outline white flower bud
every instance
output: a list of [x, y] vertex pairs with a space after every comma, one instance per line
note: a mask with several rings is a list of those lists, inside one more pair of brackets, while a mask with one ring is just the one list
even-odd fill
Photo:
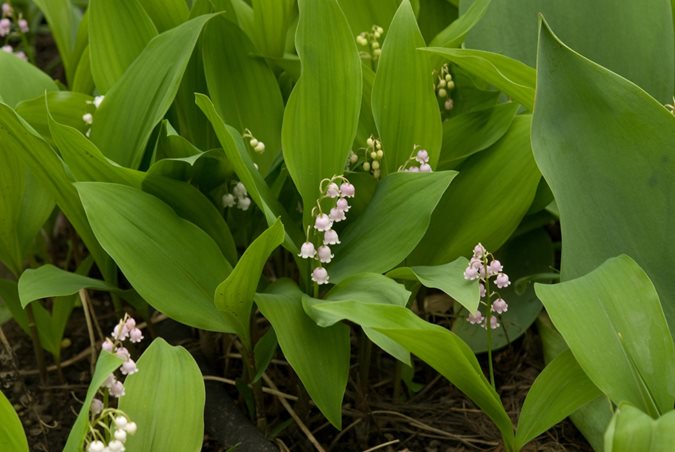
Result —
[[255, 152], [262, 154], [265, 150], [265, 144], [262, 142], [258, 142], [258, 143], [254, 148]]

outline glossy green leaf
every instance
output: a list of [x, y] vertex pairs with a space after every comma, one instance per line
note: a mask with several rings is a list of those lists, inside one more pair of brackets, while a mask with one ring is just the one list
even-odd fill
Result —
[[669, 452], [675, 443], [675, 411], [670, 411], [657, 419], [653, 419], [642, 411], [628, 404], [621, 404], [616, 411], [608, 428], [605, 433], [605, 443], [604, 450], [608, 452], [632, 452], [638, 450], [648, 452]]
[[28, 333], [29, 330], [28, 325], [28, 319], [25, 311], [21, 305], [18, 293], [18, 283], [16, 280], [4, 279], [0, 279], [0, 299], [4, 304], [5, 308], [10, 312], [13, 319], [21, 328], [24, 332]]
[[461, 159], [463, 159], [488, 148], [498, 141], [508, 130], [519, 107], [517, 103], [506, 103], [495, 106], [467, 112], [448, 118], [443, 124], [443, 142], [438, 166], [439, 170], [455, 168]]
[[94, 120], [91, 131], [91, 138], [107, 156], [121, 165], [134, 168], [138, 167], [142, 159], [144, 150], [153, 128], [162, 118], [170, 106], [178, 90], [180, 82], [203, 26], [214, 16], [204, 15], [184, 23], [177, 27], [159, 35], [150, 42], [106, 95], [105, 99], [94, 115]]
[[20, 419], [13, 407], [11, 403], [1, 391], [0, 394], [0, 447], [4, 450], [16, 452], [29, 452], [27, 439]]
[[[256, 170], [252, 160], [246, 149], [240, 134], [233, 128], [225, 124], [217, 112], [213, 104], [207, 96], [197, 93], [195, 97], [197, 104], [207, 117], [213, 126], [225, 154], [233, 166], [238, 178], [247, 188], [249, 195], [253, 201], [263, 213], [268, 225], [272, 225], [279, 216], [285, 225], [293, 225], [292, 221], [279, 201], [274, 197], [261, 174]], [[297, 229], [286, 226], [285, 232], [287, 236], [283, 245], [295, 255], [299, 252], [298, 244], [304, 242], [304, 234]]]
[[278, 341], [273, 328], [269, 328], [267, 332], [256, 342], [254, 349], [254, 354], [256, 369], [256, 374], [252, 380], [252, 382], [257, 382], [266, 371], [268, 366], [275, 355], [278, 345]]
[[261, 312], [271, 323], [276, 333], [282, 351], [286, 359], [295, 371], [312, 399], [327, 419], [337, 428], [341, 428], [341, 405], [348, 378], [350, 350], [349, 337], [349, 328], [341, 323], [327, 328], [318, 327], [303, 310], [301, 298], [303, 294], [292, 281], [282, 280], [268, 288], [268, 293], [259, 293], [255, 295], [255, 301]]
[[21, 101], [44, 95], [45, 91], [58, 91], [57, 85], [49, 76], [33, 65], [9, 53], [3, 51], [0, 55], [0, 67], [2, 67], [2, 77], [0, 77], [0, 99], [10, 107], [14, 107]]
[[395, 171], [409, 159], [416, 144], [429, 152], [431, 166], [435, 167], [439, 157], [442, 133], [440, 112], [432, 81], [432, 67], [427, 56], [416, 50], [425, 45], [409, 1], [404, 0], [399, 7], [384, 41], [372, 90], [372, 111], [385, 154], [382, 164], [382, 171], [384, 175]]
[[[263, 59], [253, 56], [255, 49], [245, 34], [233, 23], [223, 17], [218, 17], [207, 25], [201, 40], [204, 70], [210, 96], [219, 114], [227, 124], [242, 132], [248, 128], [254, 136], [265, 144], [265, 149], [262, 154], [255, 152], [246, 144], [250, 154], [258, 165], [262, 174], [266, 175], [281, 151], [281, 130], [284, 107], [281, 93], [274, 74]], [[285, 2], [274, 0], [275, 5]]]
[[[671, 328], [675, 328], [675, 280], [666, 262], [675, 261], [675, 245], [669, 225], [675, 224], [675, 210], [671, 208], [675, 193], [675, 155], [672, 150], [675, 139], [675, 117], [637, 86], [586, 59], [563, 44], [543, 24], [541, 32], [536, 103], [532, 131], [532, 142], [535, 158], [555, 197], [559, 209], [563, 236], [561, 277], [562, 281], [584, 275], [609, 258], [624, 253], [630, 255], [647, 272], [657, 289]], [[627, 181], [616, 185], [617, 180]]]
[[[596, 62], [629, 79], [641, 86], [662, 102], [671, 101], [675, 76], [674, 36], [671, 6], [667, 0], [642, 0], [638, 2], [628, 2], [618, 7], [615, 0], [572, 0], [560, 1], [538, 0], [493, 0], [484, 17], [469, 34], [466, 40], [467, 47], [487, 50], [515, 58], [534, 67], [537, 53], [537, 14], [541, 13], [560, 35], [564, 42]], [[474, 1], [462, 0], [460, 10], [465, 11]]]
[[[508, 287], [499, 290], [499, 294], [508, 304], [508, 312], [501, 314], [501, 327], [491, 332], [492, 350], [501, 348], [515, 341], [526, 332], [537, 318], [543, 308], [534, 291], [531, 281], [522, 288], [517, 283], [520, 278], [528, 277], [534, 274], [550, 272], [555, 263], [555, 249], [547, 231], [541, 228], [526, 234], [512, 238], [495, 253], [513, 283]], [[452, 324], [452, 331], [457, 334], [477, 353], [487, 352], [488, 347], [486, 330], [472, 325], [462, 315]]]
[[459, 257], [453, 261], [446, 264], [434, 266], [424, 266], [402, 267], [393, 270], [387, 273], [387, 276], [395, 279], [410, 280], [416, 280], [426, 287], [438, 289], [442, 291], [455, 300], [471, 312], [475, 312], [478, 308], [480, 298], [478, 280], [469, 281], [462, 276], [468, 264], [468, 260], [464, 257]]
[[472, 75], [494, 86], [531, 111], [534, 103], [534, 95], [536, 76], [534, 69], [519, 61], [500, 54], [485, 51], [464, 49], [450, 49], [438, 47], [428, 47], [423, 50], [439, 56], [458, 66]]
[[48, 114], [46, 105], [49, 105], [49, 111], [56, 121], [77, 129], [84, 134], [89, 127], [82, 119], [83, 114], [93, 112], [92, 97], [88, 95], [80, 93], [67, 91], [55, 91], [53, 92], [41, 93], [38, 97], [20, 102], [16, 106], [16, 111], [20, 115], [37, 131], [44, 137], [51, 137], [48, 122]]
[[89, 29], [89, 43], [92, 75], [99, 93], [106, 93], [121, 77], [129, 66], [142, 51], [150, 40], [157, 36], [157, 29], [148, 15], [141, 5], [139, 0], [127, 0], [121, 3], [116, 0], [91, 0], [88, 8], [90, 24]]
[[244, 345], [250, 350], [252, 346], [250, 330], [250, 319], [253, 300], [263, 268], [270, 255], [284, 241], [284, 227], [280, 220], [278, 220], [251, 243], [237, 263], [234, 269], [223, 282], [219, 284], [215, 292], [214, 301], [217, 308], [223, 311], [233, 326], [234, 330], [240, 337]]
[[88, 423], [89, 419], [91, 403], [100, 388], [111, 373], [123, 363], [123, 359], [108, 352], [102, 351], [97, 361], [95, 370], [90, 383], [85, 399], [75, 422], [70, 431], [66, 445], [64, 447], [63, 452], [77, 452], [82, 450], [83, 443], [89, 427]]
[[554, 324], [569, 346], [576, 359], [593, 383], [615, 403], [627, 401], [653, 416], [658, 416], [672, 409], [675, 393], [672, 377], [675, 373], [675, 348], [655, 289], [649, 278], [636, 262], [625, 255], [608, 260], [592, 272], [580, 278], [554, 285], [535, 284], [535, 290], [544, 305]]
[[515, 118], [509, 131], [490, 148], [472, 156], [459, 167], [460, 174], [443, 196], [434, 212], [428, 230], [412, 256], [413, 262], [427, 265], [444, 263], [471, 252], [476, 243], [481, 242], [487, 249], [496, 250], [509, 238], [529, 209], [535, 194], [541, 176], [532, 156], [529, 139], [531, 120], [530, 115], [522, 115]]
[[231, 271], [231, 267], [219, 250], [215, 242], [203, 231], [193, 224], [181, 218], [167, 205], [153, 196], [128, 186], [110, 183], [78, 182], [76, 186], [91, 225], [100, 243], [112, 257], [131, 284], [148, 303], [171, 318], [191, 326], [212, 331], [231, 332], [225, 317], [213, 306], [213, 295], [217, 286]]
[[92, 289], [102, 291], [114, 291], [118, 289], [101, 280], [66, 271], [52, 265], [47, 264], [35, 269], [28, 269], [21, 274], [18, 283], [18, 287], [21, 304], [24, 308], [31, 302], [42, 298], [63, 296], [75, 294], [82, 288]]
[[[384, 304], [405, 307], [410, 297], [410, 292], [390, 278], [376, 273], [361, 273], [346, 279], [331, 289], [324, 300], [303, 296], [303, 306], [307, 314], [320, 326], [330, 326], [348, 317], [343, 314], [345, 310], [351, 310], [352, 306], [366, 304]], [[363, 325], [363, 330], [370, 340], [392, 356], [409, 366], [411, 365], [409, 352], [397, 343], [381, 333], [368, 326], [368, 322], [356, 322]]]
[[296, 48], [302, 64], [302, 72], [288, 100], [284, 114], [282, 132], [282, 145], [285, 164], [304, 202], [304, 223], [309, 224], [312, 209], [319, 195], [319, 186], [321, 179], [342, 173], [356, 132], [360, 107], [362, 86], [361, 65], [354, 37], [336, 0], [329, 0], [318, 2], [310, 0], [299, 0], [300, 13], [296, 37]]
[[34, 176], [26, 162], [17, 154], [22, 152], [22, 148], [6, 143], [0, 151], [0, 166], [2, 173], [0, 180], [0, 242], [0, 260], [16, 277], [22, 272], [25, 260], [36, 236], [51, 213], [54, 207], [54, 201], [51, 194], [41, 181]]
[[204, 421], [205, 389], [202, 374], [192, 355], [183, 347], [170, 345], [161, 338], [156, 338], [137, 361], [138, 373], [125, 378], [125, 396], [120, 399], [119, 408], [127, 414], [138, 426], [136, 434], [128, 436], [125, 447], [130, 450], [154, 452], [175, 450], [188, 452], [201, 450], [204, 433]]
[[485, 377], [473, 352], [461, 339], [451, 332], [437, 325], [426, 322], [404, 307], [391, 304], [371, 303], [362, 303], [351, 301], [339, 301], [314, 305], [312, 309], [319, 309], [326, 312], [332, 311], [330, 315], [340, 317], [382, 333], [416, 355], [440, 373], [475, 402], [496, 424], [508, 444], [513, 444], [513, 428], [498, 396]]
[[295, 10], [295, 0], [253, 0], [253, 19], [252, 38], [260, 52], [265, 56], [274, 57], [282, 57], [284, 53], [287, 34], [293, 20], [297, 14]]
[[384, 273], [404, 260], [415, 247], [426, 231], [432, 214], [440, 199], [457, 173], [452, 171], [429, 173], [408, 173], [404, 172], [391, 174], [382, 179], [373, 198], [364, 213], [351, 225], [348, 219], [346, 229], [341, 233], [341, 245], [335, 247], [335, 258], [327, 267], [332, 282], [339, 282], [348, 276], [362, 272]]
[[8, 152], [12, 151], [21, 158], [33, 176], [37, 179], [38, 183], [48, 188], [59, 207], [74, 227], [106, 277], [110, 276], [110, 260], [96, 240], [89, 225], [77, 194], [65, 169], [62, 162], [58, 156], [38, 134], [10, 108], [0, 103], [0, 141], [4, 142], [0, 151]]
[[89, 45], [84, 50], [76, 68], [71, 87], [73, 92], [87, 93], [91, 93], [95, 90], [95, 86], [92, 74], [91, 73], [91, 62]]
[[[447, 0], [413, 0], [411, 3], [416, 12], [417, 22], [421, 32], [426, 42], [431, 42], [434, 37], [440, 33], [459, 18], [458, 6]], [[418, 7], [415, 3], [419, 3]]]
[[464, 12], [460, 15], [458, 19], [454, 21], [444, 29], [431, 41], [430, 45], [436, 47], [449, 47], [447, 48], [457, 47], [462, 43], [469, 32], [482, 18], [485, 14], [492, 0], [477, 0]]
[[34, 2], [40, 9], [43, 13], [49, 25], [52, 34], [56, 43], [61, 59], [63, 63], [68, 81], [72, 82], [80, 55], [76, 53], [76, 36], [82, 19], [82, 15], [78, 9], [72, 5], [71, 0], [34, 0]]
[[187, 2], [184, 0], [140, 0], [140, 3], [147, 13], [160, 33], [179, 25], [188, 19], [189, 13]]
[[218, 246], [223, 255], [232, 266], [237, 262], [236, 246], [229, 227], [224, 219], [221, 211], [204, 195], [196, 188], [189, 183], [155, 175], [148, 175], [142, 183], [142, 187], [145, 192], [152, 194], [173, 208], [179, 216], [195, 224], [210, 236]]
[[[79, 181], [113, 182], [133, 186], [139, 188], [145, 175], [139, 171], [122, 167], [107, 159], [96, 146], [78, 130], [65, 124], [60, 124], [54, 118], [49, 118], [48, 126], [53, 140], [68, 168], [72, 176]], [[51, 115], [51, 104], [49, 112]]]
[[565, 351], [545, 367], [543, 371], [539, 374], [528, 392], [520, 413], [516, 435], [516, 451], [520, 448], [561, 421], [579, 408], [603, 394], [588, 378], [569, 351]]

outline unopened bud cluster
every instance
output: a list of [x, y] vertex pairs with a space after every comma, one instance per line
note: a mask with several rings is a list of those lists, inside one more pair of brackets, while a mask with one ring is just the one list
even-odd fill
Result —
[[398, 172], [412, 172], [431, 173], [432, 169], [429, 163], [429, 155], [427, 150], [421, 148], [417, 145], [415, 145], [412, 154], [406, 162], [399, 168]]
[[251, 204], [251, 200], [248, 195], [247, 190], [243, 183], [239, 181], [235, 181], [233, 184], [232, 192], [224, 194], [222, 198], [223, 206], [226, 208], [236, 207], [241, 210], [245, 211], [249, 208]]
[[25, 46], [26, 40], [24, 35], [30, 31], [28, 23], [21, 13], [17, 13], [11, 4], [4, 2], [1, 7], [2, 13], [0, 20], [0, 38], [3, 38], [3, 44], [0, 49], [7, 53], [12, 54], [23, 60], [28, 60], [24, 51], [15, 51], [15, 47], [22, 41]]
[[265, 150], [265, 144], [254, 136], [248, 128], [244, 130], [243, 138], [248, 140], [249, 145], [255, 152], [259, 154], [263, 154]]
[[439, 100], [442, 104], [444, 109], [448, 111], [452, 109], [454, 105], [453, 99], [450, 96], [450, 92], [455, 88], [455, 84], [451, 75], [447, 64], [444, 64], [439, 71], [436, 71], [436, 77], [437, 79], [434, 83], [434, 89]]
[[[100, 95], [95, 97], [93, 101], [88, 101], [85, 103], [92, 105], [97, 109], [99, 108], [104, 99], [104, 95]], [[83, 122], [90, 127], [93, 123], [93, 115], [87, 111], [82, 117]], [[91, 129], [87, 129], [86, 136], [90, 136]]]
[[369, 58], [374, 61], [378, 60], [381, 54], [381, 48], [379, 40], [384, 32], [383, 28], [377, 25], [373, 25], [370, 31], [360, 33], [356, 38], [356, 43], [364, 49], [361, 52], [362, 57]]
[[[337, 232], [332, 229], [334, 223], [346, 220], [346, 214], [350, 208], [347, 198], [353, 198], [355, 194], [355, 187], [343, 176], [333, 176], [332, 178], [322, 180], [320, 184], [321, 195], [317, 202], [317, 207], [313, 208], [314, 225], [308, 227], [306, 240], [301, 247], [299, 256], [305, 259], [314, 259], [318, 265], [312, 269], [311, 280], [320, 285], [329, 283], [329, 275], [323, 264], [330, 263], [334, 256], [330, 246], [341, 244]], [[321, 206], [321, 201], [327, 199], [331, 200], [331, 206], [328, 214], [324, 213]]]
[[[508, 287], [511, 283], [507, 274], [503, 272], [503, 265], [497, 260], [479, 243], [474, 248], [472, 257], [464, 273], [465, 280], [480, 280], [479, 286], [480, 292], [481, 304], [491, 307], [486, 316], [479, 310], [474, 313], [470, 313], [467, 317], [467, 321], [472, 324], [480, 324], [483, 328], [487, 328], [488, 321], [492, 330], [500, 326], [498, 316], [508, 311], [508, 305], [504, 299], [502, 299], [496, 291], [491, 290], [491, 282], [499, 289]], [[490, 281], [492, 277], [495, 281]]]
[[384, 157], [384, 153], [381, 142], [371, 135], [367, 140], [367, 147], [359, 149], [357, 152], [363, 151], [364, 155], [363, 160], [360, 159], [359, 154], [353, 151], [350, 151], [349, 158], [349, 163], [352, 169], [357, 169], [359, 168], [366, 172], [370, 172], [375, 178], [379, 179], [381, 175], [381, 161]]
[[665, 107], [669, 110], [671, 114], [675, 115], [675, 95], [673, 98], [673, 103], [671, 104], [666, 104]]
[[[99, 391], [103, 398], [93, 398], [90, 408], [90, 420], [89, 431], [85, 439], [86, 448], [87, 452], [120, 452], [125, 450], [124, 444], [127, 438], [127, 434], [134, 434], [138, 428], [121, 410], [106, 406], [110, 397], [119, 398], [125, 395], [125, 389], [123, 383], [112, 372], [106, 379]], [[120, 373], [125, 376], [132, 375], [139, 371], [127, 348], [123, 345], [126, 340], [132, 343], [139, 343], [143, 338], [142, 331], [137, 327], [134, 319], [126, 314], [114, 328], [110, 336], [103, 341], [101, 348], [105, 351], [113, 354], [124, 360], [119, 369]]]

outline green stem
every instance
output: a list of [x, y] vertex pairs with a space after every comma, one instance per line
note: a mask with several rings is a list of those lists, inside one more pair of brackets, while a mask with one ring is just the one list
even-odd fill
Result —
[[492, 387], [496, 390], [496, 384], [495, 386], [492, 352], [492, 335], [491, 320], [492, 316], [491, 303], [492, 294], [490, 288], [488, 272], [487, 258], [484, 258], [483, 263], [485, 275], [484, 283], [485, 285], [485, 292], [487, 304], [487, 310], [486, 323], [488, 355], [488, 365], [490, 382]]
[[29, 304], [26, 308], [26, 311], [28, 319], [28, 325], [33, 347], [37, 365], [39, 370], [40, 382], [44, 386], [47, 382], [47, 370], [43, 351], [38, 334], [33, 309], [33, 305]]

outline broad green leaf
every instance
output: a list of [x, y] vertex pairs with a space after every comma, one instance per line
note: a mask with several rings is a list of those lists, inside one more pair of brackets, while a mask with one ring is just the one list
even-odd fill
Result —
[[22, 307], [26, 307], [29, 303], [42, 298], [63, 296], [75, 294], [82, 288], [92, 289], [102, 291], [115, 291], [118, 289], [101, 280], [66, 271], [52, 265], [47, 264], [35, 269], [28, 269], [22, 273], [19, 279], [18, 284], [19, 295]]
[[[572, 0], [560, 1], [538, 0], [493, 0], [484, 17], [471, 31], [466, 40], [466, 47], [487, 50], [514, 58], [534, 67], [537, 53], [537, 15], [541, 13], [555, 30], [559, 30], [561, 38], [572, 47], [599, 64], [631, 80], [642, 87], [661, 102], [670, 102], [675, 78], [674, 36], [671, 6], [667, 0], [642, 0], [638, 2], [627, 2], [619, 7], [615, 0]], [[460, 10], [465, 11], [474, 1], [462, 0]]]
[[520, 413], [516, 433], [516, 451], [539, 435], [555, 425], [584, 405], [603, 394], [599, 390], [588, 378], [569, 351], [565, 351], [545, 367], [543, 371], [539, 374], [528, 392]]
[[[606, 429], [614, 413], [614, 405], [604, 394], [588, 403], [570, 416], [570, 418], [574, 424], [588, 441], [591, 446], [594, 450], [602, 450], [604, 441], [603, 437]], [[553, 325], [545, 311], [541, 311], [536, 323], [538, 332], [542, 340], [542, 346], [544, 355], [544, 359], [546, 363], [551, 361], [556, 357], [568, 350], [568, 346]]]
[[[89, 127], [82, 119], [83, 114], [93, 112], [94, 108], [91, 104], [93, 99], [91, 96], [81, 93], [65, 91], [55, 91], [53, 92], [41, 93], [38, 97], [23, 101], [16, 105], [16, 112], [20, 115], [38, 132], [44, 137], [51, 137], [48, 122], [48, 115], [51, 114], [55, 120], [61, 123], [77, 129], [84, 134]], [[50, 106], [48, 114], [46, 105]]]
[[337, 428], [341, 428], [341, 405], [348, 378], [350, 350], [349, 337], [349, 328], [341, 323], [327, 328], [318, 327], [303, 310], [301, 298], [303, 294], [292, 281], [282, 280], [268, 288], [269, 293], [256, 293], [255, 302], [262, 313], [270, 322], [276, 333], [280, 347], [286, 359], [297, 374], [312, 399], [327, 419]]
[[[68, 168], [73, 177], [78, 181], [113, 182], [133, 186], [139, 189], [145, 175], [141, 172], [120, 166], [106, 158], [97, 147], [78, 130], [65, 124], [60, 124], [50, 116], [48, 126], [53, 140]], [[51, 104], [49, 112], [51, 115]]]
[[459, 114], [448, 119], [443, 124], [443, 142], [438, 166], [438, 170], [449, 169], [454, 169], [461, 160], [489, 147], [498, 141], [508, 130], [519, 107], [517, 103], [506, 103], [495, 106]]
[[91, 73], [91, 62], [89, 45], [84, 50], [76, 68], [71, 87], [72, 91], [83, 93], [92, 93], [95, 88], [93, 77]]
[[647, 452], [666, 452], [672, 449], [675, 439], [675, 411], [670, 411], [657, 419], [653, 419], [642, 411], [628, 404], [621, 404], [616, 411], [605, 434], [605, 442], [604, 451], [609, 452], [631, 452], [639, 450]]
[[57, 91], [58, 88], [55, 82], [46, 74], [31, 64], [13, 55], [3, 51], [0, 55], [0, 67], [2, 67], [2, 77], [0, 77], [0, 99], [11, 107], [14, 107], [21, 101], [44, 95], [45, 91]]
[[153, 196], [128, 186], [110, 183], [78, 182], [76, 186], [90, 222], [98, 240], [115, 261], [131, 284], [148, 303], [171, 318], [191, 326], [212, 331], [231, 332], [226, 317], [213, 306], [213, 295], [217, 286], [231, 271], [231, 267], [219, 250], [215, 242], [202, 230], [193, 224], [181, 218], [167, 205]]
[[487, 82], [506, 94], [529, 110], [533, 109], [536, 75], [534, 69], [519, 61], [500, 54], [480, 50], [458, 49], [450, 49], [438, 47], [428, 47], [423, 50], [442, 57], [458, 66], [472, 75]]
[[20, 326], [22, 330], [28, 334], [29, 331], [27, 314], [21, 305], [18, 290], [18, 283], [16, 280], [4, 279], [0, 279], [0, 300], [9, 311], [14, 321]]
[[122, 76], [106, 94], [106, 98], [94, 115], [91, 133], [91, 140], [98, 145], [105, 155], [123, 166], [134, 168], [138, 167], [142, 159], [144, 150], [153, 128], [162, 118], [169, 108], [178, 90], [180, 82], [203, 26], [214, 16], [204, 15], [191, 20], [154, 38], [137, 57]]
[[672, 377], [675, 371], [675, 347], [655, 289], [646, 273], [629, 256], [624, 255], [608, 260], [592, 272], [580, 278], [554, 285], [535, 284], [535, 290], [544, 305], [554, 324], [569, 346], [577, 361], [593, 383], [615, 403], [627, 401], [655, 417], [672, 409], [675, 393]]
[[[196, 94], [195, 99], [197, 104], [207, 117], [213, 126], [225, 154], [233, 166], [235, 172], [240, 180], [246, 187], [250, 197], [262, 212], [267, 222], [271, 226], [279, 216], [285, 225], [290, 225], [294, 224], [279, 201], [274, 197], [261, 174], [256, 170], [252, 160], [246, 149], [240, 134], [233, 128], [225, 124], [217, 112], [213, 104], [207, 96], [200, 94]], [[304, 242], [304, 234], [297, 229], [285, 227], [286, 238], [283, 245], [292, 253], [296, 255], [299, 251], [298, 244]]]
[[18, 154], [22, 152], [21, 148], [11, 144], [4, 144], [0, 154], [0, 166], [2, 173], [0, 180], [0, 233], [0, 261], [17, 277], [24, 269], [24, 263], [35, 237], [54, 208], [54, 200], [42, 181], [36, 178], [27, 164]]
[[230, 230], [223, 217], [221, 210], [215, 207], [211, 201], [192, 185], [186, 182], [149, 174], [142, 183], [142, 189], [146, 192], [152, 194], [173, 208], [179, 216], [195, 224], [210, 236], [218, 246], [223, 255], [232, 266], [237, 262], [236, 246]]
[[426, 231], [432, 214], [440, 199], [457, 173], [452, 171], [429, 173], [408, 173], [404, 172], [391, 174], [382, 179], [373, 198], [364, 213], [352, 224], [347, 220], [348, 225], [341, 234], [341, 245], [335, 247], [335, 259], [327, 267], [332, 282], [339, 282], [348, 276], [365, 271], [379, 273], [386, 272], [404, 260], [415, 247]]
[[403, 0], [395, 15], [382, 47], [382, 51], [372, 90], [372, 111], [385, 154], [382, 164], [382, 175], [394, 172], [410, 158], [416, 145], [428, 150], [431, 165], [434, 169], [439, 158], [442, 134], [441, 118], [437, 100], [433, 87], [432, 68], [427, 57], [416, 49], [424, 46], [425, 42], [418, 28], [414, 14], [408, 0]]
[[97, 361], [95, 370], [90, 383], [85, 399], [74, 424], [70, 431], [67, 442], [63, 450], [65, 452], [77, 452], [82, 450], [83, 443], [88, 430], [88, 424], [90, 413], [91, 402], [104, 382], [112, 372], [122, 364], [123, 360], [117, 356], [107, 352], [102, 351]]
[[29, 452], [27, 439], [20, 419], [13, 407], [11, 403], [0, 390], [0, 447], [4, 450], [16, 452]]
[[90, 23], [89, 30], [89, 43], [92, 74], [97, 88], [100, 93], [106, 93], [121, 77], [129, 66], [142, 51], [150, 40], [157, 36], [157, 30], [151, 19], [141, 5], [139, 0], [128, 0], [121, 2], [114, 0], [90, 0], [88, 11]]
[[44, 14], [59, 51], [59, 54], [63, 63], [68, 81], [72, 83], [78, 61], [80, 57], [77, 51], [76, 39], [82, 18], [82, 15], [78, 9], [72, 5], [71, 0], [35, 0], [34, 2]]
[[252, 345], [250, 327], [251, 309], [263, 268], [270, 255], [284, 241], [284, 227], [280, 220], [278, 220], [251, 243], [237, 263], [234, 269], [223, 282], [219, 284], [215, 292], [214, 301], [216, 307], [224, 312], [226, 316], [233, 326], [234, 330], [240, 337], [245, 347], [251, 351]]
[[[514, 342], [529, 329], [542, 310], [542, 306], [535, 293], [531, 282], [526, 284], [524, 288], [519, 287], [518, 280], [536, 274], [550, 272], [555, 262], [555, 249], [547, 231], [542, 227], [529, 233], [512, 238], [495, 254], [502, 264], [512, 283], [509, 287], [499, 289], [499, 294], [508, 304], [508, 311], [501, 315], [501, 327], [491, 332], [492, 349], [496, 350]], [[477, 353], [487, 352], [488, 347], [486, 330], [473, 325], [466, 321], [463, 314], [452, 324], [452, 331], [457, 334]]]
[[184, 347], [170, 345], [161, 338], [156, 338], [137, 362], [138, 373], [125, 378], [125, 396], [120, 399], [119, 408], [127, 414], [138, 426], [136, 434], [128, 436], [125, 446], [129, 450], [153, 452], [176, 450], [188, 452], [201, 450], [204, 432], [205, 387], [201, 371], [191, 354]]
[[284, 53], [287, 34], [293, 20], [297, 15], [295, 8], [296, 0], [253, 0], [253, 19], [252, 38], [257, 48], [265, 57], [282, 57]]
[[554, 195], [559, 209], [563, 237], [561, 277], [563, 281], [580, 276], [590, 271], [609, 258], [622, 253], [630, 255], [647, 272], [657, 289], [671, 328], [675, 328], [675, 280], [666, 262], [675, 261], [675, 246], [670, 225], [675, 224], [675, 210], [671, 208], [675, 193], [675, 155], [672, 150], [675, 139], [675, 117], [658, 102], [632, 83], [586, 59], [563, 44], [543, 24], [540, 39], [537, 94], [532, 131], [532, 146], [537, 163]]
[[509, 131], [490, 148], [472, 156], [459, 167], [459, 175], [441, 199], [432, 217], [428, 230], [412, 256], [413, 262], [428, 265], [444, 263], [463, 255], [467, 255], [479, 241], [488, 249], [496, 250], [511, 236], [531, 205], [541, 176], [532, 156], [529, 139], [531, 120], [530, 115], [520, 115], [515, 118]]
[[368, 327], [385, 335], [416, 355], [440, 373], [475, 402], [495, 423], [501, 432], [507, 444], [513, 444], [513, 428], [498, 396], [485, 377], [473, 352], [461, 339], [451, 332], [437, 325], [426, 322], [404, 307], [391, 304], [369, 303], [362, 303], [350, 301], [320, 303], [313, 305], [313, 309], [319, 309], [333, 316], [338, 316], [358, 324], [363, 327]]
[[418, 25], [426, 42], [431, 42], [433, 38], [454, 22], [459, 18], [459, 11], [456, 5], [447, 0], [413, 0], [411, 3], [415, 11], [418, 6], [414, 3], [419, 3], [419, 8], [416, 14]]
[[284, 162], [304, 202], [304, 224], [310, 223], [311, 210], [319, 196], [319, 186], [322, 179], [343, 173], [345, 164], [356, 132], [360, 107], [362, 83], [361, 64], [355, 42], [348, 24], [336, 0], [315, 1], [311, 0], [299, 0], [300, 13], [296, 37], [296, 48], [302, 64], [302, 72], [288, 100], [284, 114], [282, 132], [282, 143]]
[[13, 152], [20, 157], [36, 180], [50, 191], [57, 204], [74, 227], [94, 258], [106, 279], [111, 276], [111, 269], [110, 260], [96, 240], [91, 230], [75, 189], [72, 184], [59, 157], [39, 135], [22, 119], [10, 108], [0, 103], [0, 140], [3, 144], [0, 152]]
[[185, 0], [140, 0], [140, 3], [154, 23], [160, 33], [179, 25], [188, 19], [189, 13], [188, 5]]
[[269, 328], [267, 332], [256, 342], [254, 349], [254, 354], [256, 370], [256, 374], [252, 380], [252, 382], [257, 382], [266, 371], [268, 366], [275, 355], [278, 345], [277, 338], [273, 328]]
[[[307, 314], [320, 326], [330, 326], [346, 318], [342, 313], [346, 305], [348, 310], [350, 306], [366, 304], [384, 304], [405, 307], [410, 297], [410, 292], [390, 278], [377, 273], [361, 273], [345, 279], [339, 285], [334, 286], [326, 296], [326, 300], [320, 300], [303, 295], [303, 306]], [[364, 323], [363, 330], [370, 340], [392, 356], [409, 366], [411, 365], [409, 352], [394, 341], [372, 328], [368, 327], [367, 322], [357, 322]], [[329, 306], [322, 310], [324, 304]]]
[[438, 289], [442, 291], [454, 299], [469, 311], [474, 313], [478, 308], [480, 298], [478, 280], [470, 281], [464, 279], [463, 274], [468, 264], [468, 260], [464, 257], [459, 257], [453, 261], [446, 264], [434, 266], [423, 266], [403, 267], [397, 268], [387, 273], [390, 278], [406, 280], [416, 280], [426, 287]]
[[462, 43], [469, 32], [482, 18], [485, 14], [492, 0], [477, 0], [464, 12], [460, 15], [458, 19], [454, 21], [444, 29], [431, 41], [430, 45], [436, 47], [449, 47], [447, 48], [457, 47]]
[[[218, 113], [226, 123], [242, 132], [247, 128], [260, 141], [265, 144], [265, 151], [261, 154], [255, 152], [246, 144], [250, 154], [258, 165], [262, 174], [266, 175], [278, 157], [281, 150], [281, 130], [284, 106], [280, 90], [273, 72], [261, 58], [253, 56], [255, 49], [244, 33], [233, 23], [224, 17], [218, 17], [207, 25], [201, 40], [204, 69], [209, 93]], [[282, 4], [282, 1], [274, 0], [275, 4]]]

